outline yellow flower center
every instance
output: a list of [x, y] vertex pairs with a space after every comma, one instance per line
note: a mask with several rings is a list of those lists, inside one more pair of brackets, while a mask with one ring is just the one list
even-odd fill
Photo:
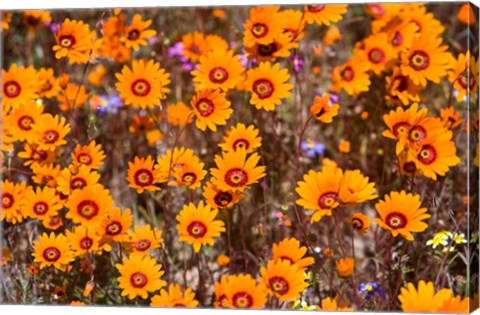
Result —
[[246, 185], [248, 181], [248, 174], [242, 169], [238, 168], [234, 168], [227, 171], [225, 175], [225, 181], [229, 186], [234, 187], [240, 187]]
[[138, 240], [135, 244], [135, 249], [139, 251], [144, 251], [150, 248], [151, 244], [150, 240], [144, 239], [140, 240]]
[[257, 94], [258, 98], [262, 99], [262, 100], [269, 97], [273, 94], [274, 90], [274, 86], [272, 82], [270, 80], [266, 79], [259, 79], [254, 82], [252, 88], [253, 92]]
[[14, 203], [14, 199], [12, 195], [8, 193], [4, 193], [2, 196], [2, 208], [6, 209], [11, 207]]
[[87, 237], [83, 238], [82, 238], [79, 245], [80, 245], [81, 248], [87, 250], [91, 248], [93, 244], [93, 240], [91, 238]]
[[43, 258], [48, 262], [54, 262], [58, 260], [60, 258], [61, 254], [59, 249], [55, 247], [47, 247], [43, 252]]
[[251, 31], [254, 36], [254, 37], [259, 38], [264, 37], [268, 32], [268, 26], [262, 23], [257, 23], [253, 25]]
[[210, 71], [209, 76], [210, 81], [214, 82], [212, 83], [220, 84], [224, 82], [228, 79], [229, 75], [226, 69], [225, 69], [221, 67], [215, 67]]
[[120, 222], [114, 221], [108, 225], [106, 229], [106, 234], [112, 236], [114, 236], [120, 234], [121, 230], [122, 230], [122, 226]]
[[78, 155], [77, 158], [79, 162], [86, 165], [90, 165], [92, 162], [92, 158], [89, 154], [85, 153], [82, 153]]
[[235, 141], [233, 145], [233, 149], [236, 151], [238, 149], [243, 149], [248, 150], [249, 146], [249, 142], [245, 139], [239, 139]]
[[287, 293], [289, 289], [289, 285], [287, 281], [282, 277], [272, 277], [269, 281], [270, 286], [272, 290], [276, 293], [280, 295], [283, 295]]
[[423, 51], [415, 51], [411, 54], [410, 61], [410, 65], [414, 70], [419, 71], [426, 69], [429, 65], [429, 56]]
[[433, 146], [428, 145], [424, 145], [421, 150], [417, 157], [420, 162], [427, 165], [432, 164], [436, 159], [437, 155], [436, 151]]
[[245, 292], [239, 292], [234, 295], [232, 299], [233, 301], [234, 306], [238, 308], [248, 308], [252, 306], [253, 302], [252, 296], [249, 294]]
[[399, 229], [405, 227], [407, 224], [407, 219], [404, 214], [397, 212], [393, 212], [389, 214], [388, 214], [385, 219], [386, 223], [390, 228], [395, 229]]
[[151, 171], [146, 169], [140, 169], [135, 173], [134, 178], [136, 185], [140, 186], [142, 187], [151, 185], [153, 182], [153, 175]]
[[186, 173], [182, 176], [182, 180], [188, 187], [188, 185], [192, 185], [196, 180], [197, 176], [193, 173]]
[[146, 286], [148, 282], [146, 275], [141, 272], [136, 272], [132, 274], [130, 278], [131, 285], [135, 288], [142, 288]]
[[92, 219], [94, 217], [98, 214], [99, 210], [98, 205], [93, 201], [89, 200], [85, 200], [81, 202], [80, 202], [77, 208], [77, 211], [80, 216], [88, 220]]
[[47, 203], [43, 202], [38, 202], [34, 204], [33, 209], [34, 213], [36, 213], [38, 215], [43, 215], [47, 212], [49, 208]]
[[140, 36], [140, 31], [136, 29], [133, 29], [129, 31], [127, 35], [128, 40], [133, 40], [131, 41], [137, 40]]
[[59, 134], [57, 131], [53, 130], [48, 130], [44, 132], [43, 137], [44, 142], [48, 144], [52, 144], [56, 142], [59, 138]]
[[27, 131], [31, 130], [32, 128], [31, 126], [34, 122], [33, 118], [29, 116], [22, 116], [18, 121], [18, 125], [20, 129]]
[[206, 117], [210, 116], [213, 112], [215, 108], [213, 102], [210, 100], [205, 98], [201, 98], [195, 105], [196, 109], [197, 109], [202, 117]]
[[323, 194], [322, 194], [319, 199], [318, 202], [319, 207], [322, 209], [329, 209], [333, 207], [337, 201], [338, 197], [336, 193], [332, 192], [327, 192]]
[[67, 48], [68, 49], [72, 47], [75, 43], [76, 42], [74, 37], [70, 35], [66, 36], [61, 36], [59, 39], [59, 43], [63, 48]]
[[16, 97], [19, 95], [21, 91], [21, 87], [19, 83], [15, 81], [8, 81], [4, 83], [4, 93], [7, 97], [12, 98]]
[[194, 221], [188, 225], [187, 230], [192, 237], [196, 238], [200, 238], [204, 236], [207, 232], [207, 228], [206, 225], [201, 222], [197, 221]]
[[139, 97], [143, 97], [149, 94], [151, 87], [150, 83], [144, 79], [138, 79], [134, 81], [131, 86], [131, 90], [134, 95]]

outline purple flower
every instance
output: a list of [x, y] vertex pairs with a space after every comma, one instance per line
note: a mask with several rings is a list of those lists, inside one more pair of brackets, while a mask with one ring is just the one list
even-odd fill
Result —
[[323, 156], [325, 151], [326, 146], [322, 143], [318, 143], [313, 140], [309, 139], [306, 141], [302, 141], [301, 145], [301, 149], [306, 152], [306, 155], [311, 158], [312, 158], [318, 155]]
[[304, 61], [297, 55], [295, 55], [291, 57], [290, 60], [293, 64], [294, 67], [294, 71], [297, 73], [299, 73], [304, 63]]
[[58, 22], [56, 23], [50, 23], [49, 27], [50, 27], [51, 32], [55, 34], [57, 33], [59, 28], [61, 27], [62, 23]]
[[117, 115], [118, 113], [118, 109], [122, 107], [123, 107], [124, 104], [119, 96], [115, 94], [110, 96], [106, 95], [100, 95], [100, 106], [98, 106], [98, 110], [99, 114], [103, 114], [110, 113]]
[[167, 49], [167, 55], [170, 57], [178, 57], [183, 56], [184, 48], [183, 43], [181, 42], [177, 42], [172, 46]]
[[377, 294], [383, 297], [385, 297], [385, 295], [383, 291], [377, 283], [373, 282], [367, 282], [365, 283], [361, 283], [358, 288], [359, 293], [364, 295], [364, 299], [368, 300], [375, 294]]

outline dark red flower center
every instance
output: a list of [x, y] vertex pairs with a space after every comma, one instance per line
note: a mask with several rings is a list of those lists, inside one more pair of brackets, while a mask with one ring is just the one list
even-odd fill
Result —
[[201, 222], [197, 221], [194, 221], [188, 225], [187, 230], [192, 237], [196, 238], [200, 238], [204, 236], [207, 232], [207, 228], [206, 225]]
[[393, 89], [399, 92], [402, 92], [408, 89], [408, 78], [405, 76], [400, 75], [398, 76], [397, 76], [393, 79], [392, 84]]
[[388, 214], [385, 219], [386, 223], [390, 228], [395, 229], [400, 229], [406, 226], [407, 222], [407, 219], [404, 214], [397, 212], [393, 212], [389, 214]]
[[309, 12], [316, 13], [321, 11], [324, 10], [325, 6], [326, 5], [320, 4], [316, 4], [318, 5], [310, 5], [307, 7]]
[[412, 161], [410, 161], [403, 164], [403, 171], [408, 174], [414, 174], [416, 172], [417, 168], [414, 162]]
[[146, 286], [148, 282], [148, 279], [144, 273], [140, 272], [136, 272], [132, 274], [130, 278], [131, 285], [135, 288], [142, 288]]
[[252, 26], [251, 33], [252, 33], [254, 37], [259, 38], [263, 37], [268, 33], [268, 29], [269, 30], [267, 25], [262, 23], [256, 23]]
[[289, 283], [282, 277], [271, 277], [273, 278], [269, 279], [270, 288], [276, 293], [280, 295], [282, 295], [286, 294], [289, 290]]
[[364, 221], [359, 218], [354, 218], [351, 220], [351, 224], [354, 229], [358, 231], [358, 230], [362, 230], [364, 226]]
[[141, 97], [148, 95], [151, 89], [151, 86], [149, 82], [144, 79], [138, 79], [134, 81], [131, 86], [131, 90], [134, 95]]
[[430, 145], [424, 145], [420, 151], [417, 157], [417, 158], [422, 164], [429, 165], [436, 161], [437, 156], [437, 153], [434, 147]]
[[394, 36], [392, 40], [392, 44], [394, 47], [398, 47], [398, 46], [402, 45], [403, 41], [403, 37], [401, 33], [397, 31], [394, 35]]
[[213, 102], [210, 100], [206, 98], [201, 98], [203, 99], [198, 100], [196, 104], [195, 105], [196, 108], [199, 112], [202, 117], [207, 117], [211, 115], [214, 111], [215, 108]]
[[11, 207], [14, 203], [14, 200], [13, 195], [12, 195], [9, 193], [3, 193], [2, 196], [2, 207], [3, 209], [7, 209]]
[[378, 48], [374, 48], [369, 51], [368, 56], [370, 61], [375, 64], [380, 63], [384, 61], [385, 57], [384, 51]]
[[285, 260], [289, 262], [289, 263], [293, 265], [295, 262], [293, 259], [287, 256], [283, 256], [279, 257], [281, 260]]
[[93, 240], [92, 239], [88, 237], [85, 237], [81, 239], [80, 244], [79, 244], [82, 249], [87, 250], [91, 248], [93, 244]]
[[248, 181], [248, 174], [242, 169], [238, 168], [235, 168], [228, 170], [225, 175], [225, 181], [229, 186], [234, 187], [241, 187], [246, 185]]
[[233, 144], [233, 148], [236, 152], [237, 149], [243, 149], [248, 150], [249, 148], [249, 142], [245, 139], [237, 139]]
[[116, 221], [113, 221], [107, 225], [106, 230], [106, 234], [110, 236], [115, 236], [121, 233], [122, 229], [122, 225], [120, 222]]
[[44, 132], [43, 137], [44, 142], [48, 144], [52, 144], [56, 142], [59, 138], [60, 137], [58, 132], [54, 130], [48, 130]]
[[19, 83], [15, 81], [8, 81], [4, 83], [4, 93], [7, 97], [12, 98], [17, 97], [21, 92], [21, 87]]
[[419, 51], [417, 50], [412, 53], [409, 60], [410, 60], [410, 65], [414, 70], [419, 71], [423, 70], [427, 68], [428, 68], [430, 62], [429, 57], [424, 51]]
[[340, 74], [343, 79], [343, 80], [348, 82], [352, 81], [354, 77], [354, 73], [353, 69], [349, 66], [346, 67], [346, 68], [342, 70]]
[[185, 185], [189, 186], [193, 184], [194, 184], [197, 179], [196, 173], [188, 172], [182, 175], [182, 181]]
[[142, 187], [151, 185], [153, 182], [153, 175], [151, 171], [146, 169], [141, 169], [137, 171], [136, 171], [134, 175], [135, 184]]
[[49, 209], [48, 203], [41, 201], [34, 204], [33, 209], [34, 213], [38, 215], [43, 215], [47, 213]]
[[35, 122], [34, 121], [32, 117], [26, 115], [21, 117], [20, 118], [18, 121], [18, 127], [23, 130], [28, 131], [32, 129], [31, 125]]
[[99, 209], [97, 203], [91, 200], [85, 200], [81, 202], [80, 202], [77, 207], [77, 211], [80, 216], [88, 220], [89, 220], [98, 215]]
[[277, 53], [278, 48], [277, 44], [274, 42], [271, 43], [266, 45], [259, 44], [257, 50], [258, 55], [262, 56], [263, 57], [271, 57], [276, 51]]
[[220, 207], [224, 207], [228, 205], [233, 199], [233, 197], [231, 193], [230, 192], [222, 191], [220, 192], [218, 192], [214, 197], [214, 201], [216, 205]]
[[319, 199], [318, 202], [318, 206], [322, 209], [328, 209], [332, 208], [337, 201], [338, 197], [337, 193], [333, 192], [327, 192], [323, 194], [322, 194]]
[[133, 29], [129, 31], [127, 35], [128, 40], [133, 40], [131, 41], [137, 40], [140, 36], [140, 31], [136, 29]]
[[210, 81], [214, 82], [212, 83], [220, 84], [224, 82], [229, 78], [229, 74], [227, 70], [222, 67], [215, 67], [210, 71], [209, 76]]
[[145, 251], [150, 248], [151, 244], [151, 241], [147, 239], [140, 239], [142, 240], [138, 240], [135, 244], [135, 249], [138, 251]]
[[89, 165], [91, 164], [93, 160], [90, 154], [85, 153], [81, 153], [77, 155], [77, 160], [82, 164]]
[[419, 125], [412, 127], [409, 133], [409, 139], [414, 142], [418, 142], [417, 143], [422, 141], [426, 138], [427, 134], [425, 129], [421, 126], [417, 126]]
[[54, 262], [58, 260], [60, 258], [61, 254], [61, 253], [59, 249], [55, 247], [47, 247], [43, 252], [43, 257], [46, 261], [50, 262]]
[[400, 135], [406, 135], [410, 129], [410, 124], [406, 122], [399, 122], [392, 127], [392, 133], [393, 133], [395, 137], [398, 137]]
[[74, 37], [70, 35], [65, 35], [67, 36], [61, 36], [59, 39], [59, 43], [63, 48], [67, 48], [67, 49], [75, 45], [76, 41]]
[[77, 189], [81, 189], [85, 187], [87, 184], [86, 180], [80, 177], [75, 177], [77, 178], [73, 178], [70, 182], [70, 186], [71, 190]]
[[253, 92], [257, 93], [258, 98], [262, 99], [262, 100], [269, 97], [273, 94], [274, 90], [274, 86], [272, 82], [270, 80], [266, 79], [258, 79], [260, 80], [256, 80], [253, 84]]
[[253, 299], [251, 295], [245, 292], [239, 292], [235, 294], [234, 295], [232, 298], [233, 305], [237, 308], [248, 308], [252, 306], [253, 304]]

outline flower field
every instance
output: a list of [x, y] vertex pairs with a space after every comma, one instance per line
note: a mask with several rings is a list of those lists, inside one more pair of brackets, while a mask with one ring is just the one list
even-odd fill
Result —
[[1, 155], [0, 303], [222, 308], [465, 313], [478, 307], [479, 256], [478, 237], [478, 9], [467, 3], [356, 4], [98, 9], [2, 12]]

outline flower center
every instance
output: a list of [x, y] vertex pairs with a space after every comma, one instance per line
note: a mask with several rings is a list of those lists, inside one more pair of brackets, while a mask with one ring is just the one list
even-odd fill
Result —
[[46, 261], [50, 262], [54, 262], [58, 260], [60, 258], [61, 254], [58, 248], [52, 247], [47, 247], [43, 252], [43, 257]]
[[204, 236], [207, 232], [207, 228], [204, 223], [197, 221], [193, 221], [195, 222], [190, 223], [187, 229], [190, 235], [191, 236], [195, 238], [200, 238]]
[[378, 48], [374, 48], [370, 50], [368, 56], [370, 61], [373, 63], [377, 64], [383, 62], [385, 58], [385, 54], [384, 54], [383, 50], [382, 50]]
[[318, 4], [316, 5], [309, 5], [308, 7], [308, 11], [313, 13], [317, 13], [323, 10], [324, 10], [325, 6], [326, 5]]
[[253, 304], [253, 300], [250, 294], [249, 294], [245, 292], [239, 292], [234, 295], [232, 299], [233, 301], [234, 306], [238, 308], [248, 308], [252, 306]]
[[419, 71], [426, 69], [429, 65], [429, 57], [425, 52], [421, 51], [414, 51], [410, 58], [410, 65], [414, 70]]
[[335, 203], [337, 202], [338, 196], [335, 192], [327, 192], [320, 196], [320, 197], [318, 201], [318, 204], [321, 209], [329, 209], [334, 206]]
[[201, 98], [195, 105], [196, 109], [197, 109], [202, 117], [206, 117], [210, 116], [213, 112], [215, 108], [213, 102], [210, 100], [205, 98]]
[[12, 98], [16, 97], [20, 94], [21, 90], [21, 87], [19, 83], [15, 81], [6, 81], [4, 85], [4, 93], [7, 97]]
[[242, 169], [238, 168], [235, 168], [228, 170], [225, 175], [225, 181], [229, 186], [234, 187], [241, 187], [246, 185], [248, 181], [248, 174]]
[[408, 81], [407, 77], [403, 76], [399, 75], [401, 76], [396, 76], [393, 81], [392, 84], [393, 89], [399, 92], [404, 92], [408, 87]]
[[86, 165], [90, 165], [92, 162], [92, 158], [89, 154], [85, 153], [80, 153], [82, 154], [77, 155], [77, 160], [81, 163]]
[[397, 137], [400, 135], [406, 135], [410, 128], [410, 124], [409, 124], [406, 122], [399, 122], [392, 127], [392, 132], [396, 138]]
[[407, 223], [407, 219], [404, 214], [397, 212], [393, 212], [389, 214], [388, 214], [386, 218], [386, 223], [390, 228], [395, 229], [399, 229], [405, 227]]
[[214, 200], [215, 204], [221, 207], [224, 207], [228, 205], [233, 199], [233, 197], [231, 193], [223, 191], [221, 191], [215, 195]]
[[71, 190], [77, 189], [81, 189], [87, 185], [86, 181], [82, 178], [78, 177], [77, 178], [73, 178], [70, 183], [70, 186]]
[[140, 272], [136, 272], [132, 274], [130, 278], [131, 285], [135, 288], [142, 288], [147, 285], [148, 280], [145, 274], [144, 274]]
[[437, 153], [434, 147], [430, 146], [431, 145], [427, 145], [423, 146], [419, 153], [417, 157], [419, 161], [423, 164], [429, 165], [433, 163], [436, 159], [437, 157]]
[[128, 40], [133, 40], [131, 41], [137, 40], [140, 36], [140, 31], [136, 29], [133, 29], [129, 31], [127, 35]]
[[112, 236], [114, 236], [120, 234], [122, 230], [122, 226], [120, 222], [114, 221], [113, 220], [106, 228], [106, 234]]
[[[473, 89], [475, 85], [475, 79], [472, 75], [468, 73], [468, 68], [467, 70], [467, 74], [463, 74], [458, 77], [458, 82], [463, 89]], [[467, 77], [468, 75], [469, 79]]]
[[197, 177], [195, 173], [192, 173], [188, 172], [190, 173], [185, 173], [182, 177], [182, 182], [186, 184], [187, 186], [191, 185], [196, 182]]
[[415, 24], [418, 28], [417, 33], [420, 33], [422, 30], [422, 26], [420, 22], [416, 20], [413, 20], [413, 18], [410, 22]]
[[408, 174], [412, 174], [416, 172], [417, 169], [415, 163], [413, 161], [409, 161], [409, 162], [404, 163], [403, 167], [403, 171]]
[[352, 227], [356, 230], [362, 230], [364, 226], [364, 223], [361, 219], [357, 218], [353, 218], [351, 221], [351, 223]]
[[27, 131], [31, 130], [32, 129], [31, 124], [35, 123], [34, 122], [33, 118], [29, 116], [22, 116], [18, 121], [18, 125], [20, 129]]
[[353, 80], [354, 76], [354, 72], [352, 68], [349, 66], [342, 70], [340, 74], [344, 81], [345, 81], [349, 82]]
[[38, 215], [42, 215], [46, 214], [49, 208], [48, 204], [45, 202], [42, 201], [35, 203], [33, 207], [33, 211]]
[[141, 239], [143, 240], [138, 240], [135, 244], [135, 249], [139, 251], [144, 251], [150, 248], [151, 244], [150, 240], [146, 239]]
[[235, 151], [238, 149], [243, 149], [248, 150], [249, 146], [249, 142], [245, 139], [238, 139], [233, 143], [233, 147]]
[[57, 131], [53, 130], [48, 130], [44, 132], [43, 136], [43, 140], [48, 144], [52, 144], [56, 142], [59, 138], [59, 134]]
[[87, 250], [91, 248], [93, 244], [93, 240], [92, 239], [88, 237], [85, 237], [81, 239], [80, 244], [79, 244], [81, 248]]
[[149, 94], [151, 87], [150, 83], [143, 79], [138, 79], [134, 81], [131, 86], [131, 90], [134, 95], [141, 97], [143, 97]]
[[33, 160], [37, 161], [41, 161], [46, 159], [47, 157], [47, 153], [43, 150], [32, 150], [32, 151], [31, 155], [30, 155]]
[[146, 169], [140, 169], [135, 173], [134, 178], [136, 185], [141, 186], [148, 186], [152, 184], [153, 182], [153, 175], [151, 171]]
[[42, 86], [41, 89], [42, 92], [46, 92], [50, 91], [53, 87], [52, 83], [47, 80]]
[[426, 137], [427, 136], [426, 131], [423, 127], [419, 126], [415, 126], [410, 130], [409, 135], [409, 137], [411, 141], [418, 142], [423, 141]]
[[220, 84], [224, 82], [228, 79], [229, 75], [226, 69], [225, 69], [221, 67], [215, 67], [210, 71], [209, 76], [210, 81], [214, 82], [212, 83]]
[[269, 282], [270, 286], [273, 291], [278, 294], [283, 295], [287, 293], [289, 289], [289, 285], [287, 281], [282, 277], [274, 277], [269, 280]]
[[294, 260], [287, 256], [283, 256], [279, 257], [281, 260], [285, 260], [289, 262], [289, 263], [293, 265], [295, 262]]
[[60, 46], [64, 47], [62, 48], [67, 48], [67, 49], [73, 46], [76, 42], [74, 37], [70, 35], [66, 35], [68, 36], [61, 36], [59, 39]]
[[94, 201], [88, 200], [83, 200], [85, 201], [80, 202], [78, 206], [77, 207], [77, 211], [80, 216], [88, 220], [91, 219], [97, 215], [99, 211], [99, 207], [98, 206]]
[[274, 42], [271, 43], [267, 45], [265, 45], [259, 44], [258, 47], [257, 51], [260, 56], [265, 57], [269, 57], [273, 55], [278, 49], [277, 44]]
[[251, 31], [254, 37], [259, 38], [264, 37], [268, 32], [268, 26], [262, 23], [257, 23], [253, 25]]
[[2, 196], [2, 208], [6, 209], [11, 207], [14, 203], [14, 199], [12, 195], [8, 193], [3, 193]]
[[400, 46], [403, 42], [403, 37], [400, 32], [397, 31], [394, 36], [392, 40], [392, 44], [395, 48], [396, 47]]
[[274, 91], [274, 87], [271, 81], [266, 79], [258, 79], [260, 80], [256, 80], [253, 84], [253, 92], [257, 93], [258, 98], [263, 99], [270, 97], [273, 93]]

